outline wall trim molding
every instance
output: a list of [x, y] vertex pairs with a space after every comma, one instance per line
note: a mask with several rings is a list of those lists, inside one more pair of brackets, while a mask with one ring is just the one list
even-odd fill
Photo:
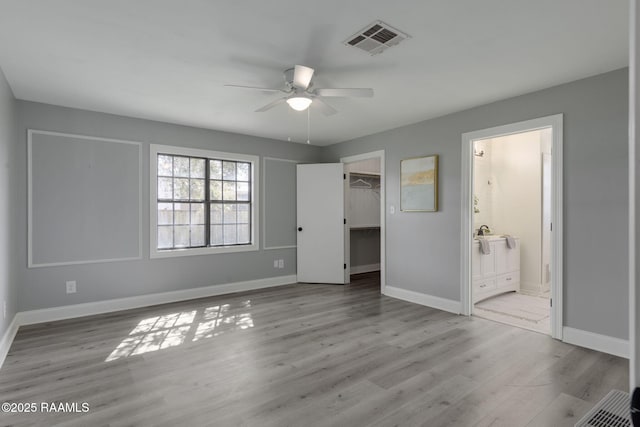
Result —
[[10, 348], [13, 341], [17, 333], [19, 327], [17, 314], [16, 314], [2, 337], [0, 340], [0, 368], [1, 368], [5, 360]]
[[384, 295], [406, 301], [441, 310], [456, 314], [460, 314], [460, 301], [452, 300], [416, 292], [387, 285], [384, 292]]
[[563, 329], [563, 341], [567, 343], [579, 346], [629, 359], [629, 341], [622, 339], [564, 326]]
[[[27, 128], [27, 133], [27, 267], [31, 268], [89, 264], [138, 260], [143, 258], [143, 183], [143, 142], [139, 141], [109, 138], [79, 134], [40, 130], [31, 128]], [[33, 178], [32, 174], [33, 170], [33, 165], [32, 161], [34, 144], [33, 137], [35, 134], [58, 136], [110, 143], [133, 145], [138, 146], [138, 193], [140, 197], [138, 204], [138, 254], [135, 256], [97, 259], [81, 260], [76, 261], [72, 260], [56, 262], [35, 263], [33, 257]]]
[[292, 163], [297, 164], [301, 163], [300, 161], [296, 160], [272, 157], [262, 157], [262, 193], [263, 197], [262, 201], [263, 205], [262, 214], [262, 238], [263, 250], [297, 249], [297, 243], [292, 245], [276, 246], [268, 246], [267, 243], [266, 226], [267, 222], [266, 213], [266, 208], [265, 208], [267, 201], [266, 193], [267, 178], [266, 180], [267, 168], [267, 161], [275, 161]]
[[380, 271], [381, 266], [379, 262], [374, 264], [362, 265], [354, 266], [352, 265], [350, 269], [350, 274], [358, 274], [377, 271]]

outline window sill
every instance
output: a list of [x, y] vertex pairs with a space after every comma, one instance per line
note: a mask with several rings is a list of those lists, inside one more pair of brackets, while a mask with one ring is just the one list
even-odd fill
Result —
[[170, 250], [162, 250], [160, 251], [152, 249], [150, 253], [150, 259], [157, 259], [178, 257], [193, 256], [210, 255], [214, 254], [235, 253], [259, 251], [258, 244], [251, 244], [253, 245], [239, 246], [213, 247], [207, 248], [178, 249]]

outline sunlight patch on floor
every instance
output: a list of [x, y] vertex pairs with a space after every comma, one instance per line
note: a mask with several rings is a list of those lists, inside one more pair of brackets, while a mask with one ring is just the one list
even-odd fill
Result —
[[[196, 341], [214, 337], [229, 331], [249, 329], [254, 327], [253, 319], [251, 313], [243, 309], [251, 309], [251, 300], [241, 302], [241, 307], [232, 307], [228, 304], [213, 306], [200, 310], [180, 312], [146, 318], [140, 321], [127, 337], [123, 339], [113, 352], [106, 358], [106, 362], [156, 351], [181, 345], [188, 341]], [[240, 309], [240, 313], [233, 312]]]

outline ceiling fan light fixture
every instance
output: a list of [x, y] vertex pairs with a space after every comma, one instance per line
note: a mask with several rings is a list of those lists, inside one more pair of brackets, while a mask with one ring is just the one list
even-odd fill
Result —
[[293, 110], [299, 111], [303, 111], [307, 109], [310, 105], [312, 103], [312, 99], [308, 97], [300, 96], [295, 96], [286, 99], [286, 101]]

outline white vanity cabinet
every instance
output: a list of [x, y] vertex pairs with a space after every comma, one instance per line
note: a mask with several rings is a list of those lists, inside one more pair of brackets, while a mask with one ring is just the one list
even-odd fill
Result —
[[492, 236], [485, 237], [489, 241], [490, 249], [490, 254], [483, 254], [480, 249], [480, 241], [474, 240], [472, 251], [472, 299], [473, 303], [501, 293], [520, 290], [520, 239], [516, 237], [516, 248], [508, 248], [504, 237]]

